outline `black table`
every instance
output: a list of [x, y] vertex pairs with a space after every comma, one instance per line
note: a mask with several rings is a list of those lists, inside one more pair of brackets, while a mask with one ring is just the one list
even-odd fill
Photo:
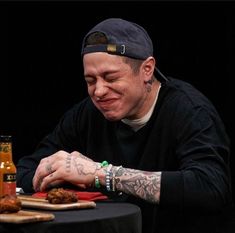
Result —
[[54, 214], [56, 218], [52, 221], [42, 222], [22, 224], [12, 224], [0, 223], [0, 232], [3, 233], [22, 233], [20, 232], [29, 233], [141, 233], [142, 222], [141, 217], [141, 212], [139, 207], [135, 205], [128, 203], [99, 202], [98, 202], [97, 201], [95, 209], [86, 209], [59, 211], [46, 211]]

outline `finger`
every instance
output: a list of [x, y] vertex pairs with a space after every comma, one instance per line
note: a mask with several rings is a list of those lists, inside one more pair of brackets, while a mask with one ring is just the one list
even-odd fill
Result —
[[35, 175], [34, 174], [33, 181], [33, 188], [36, 192], [39, 191], [40, 191], [40, 187], [43, 180], [43, 177], [42, 177]]
[[48, 162], [45, 166], [45, 174], [48, 175], [54, 172], [55, 170], [55, 166], [53, 169], [52, 162], [51, 164], [48, 160]]
[[33, 186], [35, 191], [39, 191], [41, 184], [44, 178], [45, 177], [49, 175], [55, 171], [55, 168], [53, 168], [52, 164], [49, 160], [48, 158], [47, 160], [43, 160], [38, 167], [35, 173], [33, 180]]
[[64, 182], [59, 178], [61, 177], [57, 176], [58, 172], [54, 171], [56, 172], [51, 173], [42, 179], [41, 183], [40, 184], [40, 191], [44, 191], [49, 187], [47, 186], [51, 187], [49, 186], [55, 184], [62, 182]]
[[73, 184], [75, 185], [82, 189], [86, 189], [88, 185], [82, 184]]
[[41, 174], [41, 170], [42, 170], [40, 166], [39, 165], [35, 172], [33, 179], [33, 180], [32, 184], [33, 182], [33, 187], [36, 192], [40, 186], [40, 184], [42, 180], [43, 176], [41, 175], [39, 174]]

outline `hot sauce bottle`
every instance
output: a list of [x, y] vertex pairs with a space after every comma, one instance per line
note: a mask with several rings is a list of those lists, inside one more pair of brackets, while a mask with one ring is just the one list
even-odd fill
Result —
[[0, 135], [0, 197], [7, 194], [12, 195], [16, 195], [16, 167], [14, 164], [12, 157], [12, 137], [8, 135]]

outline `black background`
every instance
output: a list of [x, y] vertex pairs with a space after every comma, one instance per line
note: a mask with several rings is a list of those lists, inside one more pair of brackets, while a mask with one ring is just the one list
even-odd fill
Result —
[[3, 59], [1, 72], [0, 85], [1, 106], [0, 115], [0, 134], [11, 134], [13, 138], [13, 145], [14, 159], [16, 163], [21, 156], [32, 153], [39, 140], [53, 129], [62, 114], [80, 100], [87, 95], [85, 83], [83, 77], [82, 62], [80, 56], [80, 49], [82, 38], [88, 30], [100, 21], [109, 17], [119, 17], [139, 23], [146, 28], [153, 40], [158, 67], [166, 75], [170, 75], [190, 82], [200, 90], [214, 103], [224, 122], [231, 140], [231, 161], [232, 177], [235, 177], [235, 160], [233, 155], [234, 127], [232, 114], [233, 108], [233, 89], [232, 80], [235, 74], [234, 69], [234, 56], [235, 4], [231, 2], [183, 2], [123, 1], [113, 2], [106, 1], [62, 2], [38, 2], [0, 2], [0, 12], [4, 17], [1, 29], [1, 36], [4, 40], [1, 47]]

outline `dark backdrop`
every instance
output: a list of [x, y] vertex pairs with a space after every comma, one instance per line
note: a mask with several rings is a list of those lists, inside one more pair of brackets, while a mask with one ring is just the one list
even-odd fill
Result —
[[[124, 2], [110, 2], [87, 2], [9, 2], [1, 3], [1, 8], [4, 12], [4, 30], [1, 36], [6, 39], [3, 48], [6, 53], [3, 64], [7, 72], [0, 79], [1, 92], [0, 133], [13, 135], [13, 147], [15, 163], [21, 156], [31, 153], [39, 140], [53, 128], [63, 113], [77, 102], [87, 95], [86, 88], [83, 78], [82, 64], [80, 57], [80, 47], [83, 36], [93, 26], [100, 21], [108, 17], [121, 17], [139, 23], [147, 29], [154, 42], [156, 59], [158, 66], [163, 73], [183, 79], [190, 82], [208, 96], [215, 105], [225, 123], [231, 141], [233, 152], [234, 128], [232, 114], [233, 109], [232, 97], [233, 93], [232, 79], [234, 75], [234, 36], [235, 20], [234, 16], [235, 6], [234, 2], [156, 2], [138, 1]], [[231, 158], [232, 177], [235, 176], [233, 169], [235, 161], [232, 151]]]

